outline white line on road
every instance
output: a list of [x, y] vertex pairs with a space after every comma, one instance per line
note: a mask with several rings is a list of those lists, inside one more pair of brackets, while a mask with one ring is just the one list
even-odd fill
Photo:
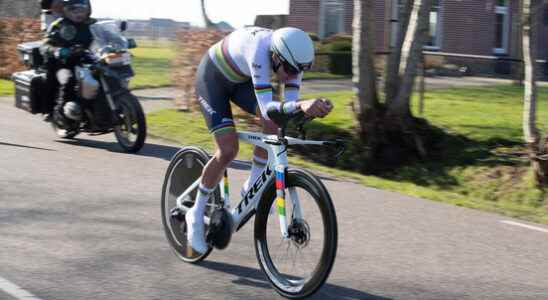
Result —
[[40, 300], [42, 299], [38, 298], [20, 287], [1, 277], [0, 278], [0, 290], [14, 297], [18, 300]]
[[548, 233], [548, 229], [546, 229], [534, 226], [529, 225], [516, 222], [512, 221], [500, 221], [500, 222], [505, 224], [517, 226], [529, 229], [546, 233]]

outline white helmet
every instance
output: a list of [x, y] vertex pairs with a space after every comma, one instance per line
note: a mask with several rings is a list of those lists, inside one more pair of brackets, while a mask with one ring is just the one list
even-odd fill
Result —
[[[297, 28], [288, 27], [275, 30], [272, 35], [271, 50], [280, 60], [286, 71], [293, 74], [297, 74], [310, 69], [314, 60], [315, 54], [314, 45], [311, 39], [307, 33]], [[276, 71], [280, 66], [275, 66]]]

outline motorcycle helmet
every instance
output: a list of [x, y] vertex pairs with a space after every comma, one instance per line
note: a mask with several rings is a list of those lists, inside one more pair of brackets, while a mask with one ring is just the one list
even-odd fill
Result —
[[64, 16], [73, 22], [78, 23], [82, 23], [90, 17], [91, 13], [91, 9], [90, 4], [88, 0], [63, 0], [64, 10]]

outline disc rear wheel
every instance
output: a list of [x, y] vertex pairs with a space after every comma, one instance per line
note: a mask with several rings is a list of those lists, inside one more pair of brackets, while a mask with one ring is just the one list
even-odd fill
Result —
[[[171, 247], [177, 256], [185, 262], [195, 263], [205, 259], [213, 249], [209, 248], [207, 252], [202, 254], [195, 252], [187, 242], [187, 236], [186, 223], [184, 217], [184, 213], [178, 216], [173, 215], [174, 209], [176, 210], [176, 200], [185, 190], [199, 179], [205, 166], [209, 159], [207, 155], [203, 150], [193, 147], [186, 147], [179, 151], [172, 160], [167, 170], [163, 187], [161, 200], [162, 218], [164, 228], [166, 236]], [[210, 217], [214, 210], [220, 206], [221, 201], [219, 188], [217, 187], [206, 206], [206, 216]], [[183, 204], [188, 207], [193, 206], [197, 192], [197, 187], [183, 200]], [[205, 231], [206, 233], [208, 228], [206, 224]]]

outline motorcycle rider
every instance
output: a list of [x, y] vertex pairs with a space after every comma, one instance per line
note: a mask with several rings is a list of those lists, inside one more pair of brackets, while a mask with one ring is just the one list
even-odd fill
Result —
[[74, 68], [79, 62], [82, 56], [83, 51], [89, 48], [94, 40], [89, 26], [96, 21], [90, 18], [91, 8], [88, 0], [62, 0], [63, 8], [63, 17], [54, 21], [48, 29], [45, 42], [42, 51], [46, 60], [46, 67], [48, 70], [48, 76], [52, 75], [56, 77], [59, 84], [59, 88], [54, 113], [59, 116], [58, 120], [65, 120], [65, 117], [71, 120], [77, 121], [81, 119], [82, 115], [82, 110], [80, 106], [78, 97], [75, 92], [76, 79], [74, 77]]

